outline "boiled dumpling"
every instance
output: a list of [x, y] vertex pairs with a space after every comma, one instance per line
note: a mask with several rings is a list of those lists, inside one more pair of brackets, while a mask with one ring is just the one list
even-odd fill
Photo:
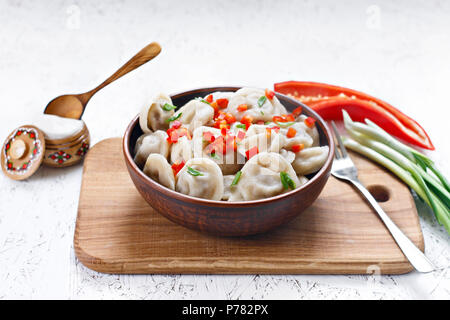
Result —
[[179, 192], [190, 196], [213, 200], [221, 200], [224, 192], [224, 186], [223, 175], [218, 165], [213, 161], [207, 158], [192, 158], [186, 162], [186, 163], [177, 175], [177, 178], [175, 190]]
[[[244, 115], [251, 116], [255, 120], [271, 121], [274, 115], [286, 114], [288, 113], [284, 106], [280, 102], [276, 96], [271, 99], [265, 98], [265, 91], [261, 89], [249, 88], [242, 88], [237, 90], [230, 100], [228, 106], [228, 111], [234, 115], [237, 120], [241, 120]], [[238, 107], [243, 104], [247, 104], [247, 110], [243, 112], [239, 112]]]
[[145, 174], [157, 182], [161, 184], [170, 189], [175, 190], [175, 179], [172, 168], [165, 157], [158, 153], [154, 153], [149, 155], [147, 159], [143, 170]]
[[287, 174], [294, 184], [294, 188], [298, 187], [300, 183], [294, 170], [290, 164], [278, 153], [273, 153], [263, 152], [252, 157], [244, 166], [241, 171], [242, 172], [238, 183], [233, 188], [229, 201], [246, 201], [267, 198], [281, 194], [291, 190], [289, 187], [286, 191], [281, 179], [281, 173]]
[[[162, 93], [155, 97], [150, 105], [144, 106], [140, 114], [139, 123], [141, 128], [144, 133], [148, 133], [152, 131], [161, 130], [167, 130], [169, 127], [168, 119], [174, 115], [174, 110], [170, 107], [172, 107], [172, 101], [170, 97]], [[165, 110], [165, 108], [169, 110]]]
[[185, 162], [193, 157], [193, 152], [192, 141], [186, 136], [182, 136], [180, 139], [179, 137], [177, 142], [172, 144], [170, 153], [170, 157], [171, 163], [178, 163], [178, 164], [184, 161]]
[[143, 134], [136, 142], [135, 149], [135, 153], [134, 160], [138, 166], [142, 168], [146, 161], [148, 156], [153, 153], [158, 153], [167, 158], [169, 154], [169, 150], [170, 146], [167, 140], [168, 136], [166, 132], [159, 130], [155, 132]]
[[204, 125], [211, 124], [213, 120], [214, 114], [214, 110], [207, 102], [203, 102], [199, 99], [195, 99], [190, 101], [182, 107], [174, 114], [174, 118], [181, 122], [185, 127], [187, 127], [190, 133], [193, 133], [195, 129], [199, 127]]
[[209, 132], [213, 135], [215, 139], [221, 137], [221, 131], [217, 128], [202, 126], [194, 130], [193, 138], [192, 140], [194, 153], [194, 157], [198, 158], [201, 157], [205, 157], [210, 159], [218, 164], [224, 175], [234, 174], [244, 165], [245, 159], [242, 155], [237, 152], [233, 150], [228, 150], [225, 155], [219, 152], [212, 155], [206, 151], [209, 144], [208, 142], [204, 140], [203, 135], [205, 132]]
[[313, 173], [319, 170], [324, 164], [327, 158], [329, 150], [329, 146], [323, 146], [321, 147], [313, 147], [302, 150], [300, 152], [296, 153], [296, 157], [292, 164], [292, 166], [297, 174], [301, 175], [305, 175]]

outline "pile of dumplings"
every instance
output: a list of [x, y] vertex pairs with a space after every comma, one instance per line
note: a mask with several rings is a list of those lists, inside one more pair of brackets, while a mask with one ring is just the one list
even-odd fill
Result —
[[134, 161], [148, 177], [170, 189], [194, 197], [213, 200], [232, 201], [248, 201], [268, 198], [288, 192], [299, 187], [308, 181], [307, 175], [317, 172], [324, 164], [329, 152], [328, 146], [320, 146], [319, 134], [315, 125], [315, 120], [302, 114], [300, 108], [289, 114], [272, 91], [252, 88], [242, 88], [234, 92], [213, 92], [204, 97], [199, 97], [190, 101], [180, 108], [174, 106], [170, 97], [164, 94], [156, 96], [150, 105], [145, 105], [140, 114], [139, 123], [144, 134], [137, 139], [134, 150]]

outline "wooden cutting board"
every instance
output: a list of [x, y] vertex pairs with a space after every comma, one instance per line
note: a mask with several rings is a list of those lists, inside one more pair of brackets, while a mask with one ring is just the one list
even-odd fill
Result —
[[[120, 137], [99, 142], [89, 151], [85, 160], [74, 241], [75, 252], [79, 260], [90, 269], [105, 273], [190, 274], [362, 274], [378, 272], [386, 274], [399, 274], [409, 272], [412, 268], [381, 221], [354, 189], [347, 184], [331, 177], [317, 201], [303, 213], [289, 223], [265, 234], [236, 238], [218, 237], [187, 229], [171, 222], [154, 211], [141, 197], [130, 179], [123, 159]], [[424, 250], [424, 242], [415, 205], [408, 189], [391, 174], [375, 164], [352, 153], [352, 157], [358, 167], [360, 180], [381, 200], [380, 204], [392, 219], [420, 249]]]

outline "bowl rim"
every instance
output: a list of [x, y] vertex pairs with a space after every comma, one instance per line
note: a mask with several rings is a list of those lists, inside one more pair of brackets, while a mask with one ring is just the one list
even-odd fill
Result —
[[[129, 168], [147, 184], [157, 191], [172, 199], [197, 205], [203, 205], [219, 207], [236, 207], [260, 205], [279, 200], [292, 196], [318, 181], [327, 172], [327, 168], [331, 166], [334, 156], [335, 145], [333, 136], [330, 129], [323, 118], [321, 117], [311, 108], [297, 100], [281, 93], [275, 92], [276, 97], [281, 98], [299, 106], [307, 110], [320, 124], [328, 142], [329, 149], [326, 161], [319, 171], [306, 183], [295, 189], [279, 195], [267, 198], [255, 200], [230, 202], [219, 200], [212, 200], [189, 196], [168, 188], [151, 179], [138, 167], [134, 161], [128, 146], [130, 142], [131, 134], [135, 126], [139, 124], [139, 112], [133, 119], [126, 128], [122, 141], [122, 147], [125, 160]], [[245, 86], [216, 86], [214, 87], [205, 87], [192, 89], [169, 95], [172, 100], [188, 94], [194, 94], [198, 92], [208, 91], [212, 92], [217, 91], [222, 91], [239, 90]]]

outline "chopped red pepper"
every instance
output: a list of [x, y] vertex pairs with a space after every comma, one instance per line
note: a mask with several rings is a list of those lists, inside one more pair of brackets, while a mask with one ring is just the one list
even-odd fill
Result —
[[275, 126], [270, 128], [275, 131], [277, 134], [279, 132], [280, 128], [281, 127]]
[[183, 160], [181, 163], [176, 163], [172, 164], [172, 167], [171, 165], [174, 175], [176, 176], [180, 170], [184, 167], [185, 163]]
[[222, 136], [226, 136], [227, 134], [227, 128], [226, 127], [222, 127], [221, 130], [221, 134]]
[[225, 121], [226, 120], [228, 124], [232, 124], [232, 123], [236, 122], [236, 118], [232, 115], [234, 114], [228, 113], [226, 113], [225, 117]]
[[259, 153], [258, 147], [256, 146], [254, 147], [253, 147], [245, 152], [247, 159], [249, 160], [255, 155]]
[[172, 122], [171, 128], [177, 129], [181, 127], [182, 123], [178, 120], [176, 120]]
[[212, 132], [206, 131], [208, 132], [203, 132], [203, 138], [205, 141], [210, 143], [214, 141], [215, 139], [215, 138]]
[[211, 94], [207, 96], [205, 100], [210, 103], [214, 102], [213, 101], [213, 95]]
[[246, 125], [246, 129], [248, 129], [252, 123], [253, 122], [253, 118], [251, 116], [247, 115], [246, 115], [244, 116], [243, 116], [240, 122]]
[[216, 118], [221, 120], [225, 119], [226, 115], [225, 112], [221, 111], [219, 111], [219, 113], [217, 117]]
[[304, 149], [304, 144], [299, 144], [297, 145], [293, 145], [291, 148], [294, 153], [297, 153]]
[[227, 108], [229, 102], [228, 99], [223, 98], [221, 99], [217, 99], [216, 101], [219, 107], [219, 108], [223, 109]]
[[304, 122], [309, 128], [313, 128], [315, 125], [316, 120], [315, 119], [311, 117], [307, 117], [304, 121]]
[[280, 116], [273, 116], [272, 121], [276, 123], [277, 122], [287, 122], [287, 121], [284, 117]]
[[274, 92], [268, 89], [265, 89], [265, 96], [270, 100], [272, 100], [274, 98], [275, 94]]
[[242, 141], [245, 137], [246, 133], [244, 131], [240, 130], [239, 130], [236, 136], [236, 137], [238, 141]]
[[297, 132], [294, 128], [290, 127], [287, 132], [286, 136], [289, 138], [293, 138], [297, 133]]
[[388, 132], [410, 143], [423, 148], [433, 150], [435, 149], [430, 139], [424, 129], [414, 120], [406, 115], [396, 108], [384, 101], [359, 91], [342, 87], [326, 84], [313, 82], [291, 81], [279, 83], [274, 85], [276, 91], [285, 94], [290, 95], [299, 100], [307, 104], [326, 120], [338, 120], [342, 119], [342, 109], [345, 109], [354, 121], [362, 121], [366, 118], [371, 120]]
[[271, 136], [271, 128], [267, 127], [266, 128], [266, 138], [268, 138], [268, 140]]
[[248, 108], [247, 104], [240, 104], [237, 108], [237, 109], [239, 112], [243, 112], [247, 110]]
[[190, 134], [187, 128], [182, 128], [184, 127], [178, 128], [172, 127], [167, 130], [167, 134], [168, 136], [167, 141], [170, 143], [174, 143], [178, 142], [178, 139], [184, 136], [188, 136], [186, 137], [190, 140], [192, 139]]
[[293, 110], [292, 114], [294, 117], [298, 117], [302, 112], [302, 107], [300, 106]]
[[259, 120], [255, 123], [259, 125], [263, 125], [266, 123], [262, 120]]
[[210, 105], [215, 111], [215, 112], [219, 112], [219, 106], [217, 102], [218, 101], [213, 101], [215, 102], [211, 102]]

